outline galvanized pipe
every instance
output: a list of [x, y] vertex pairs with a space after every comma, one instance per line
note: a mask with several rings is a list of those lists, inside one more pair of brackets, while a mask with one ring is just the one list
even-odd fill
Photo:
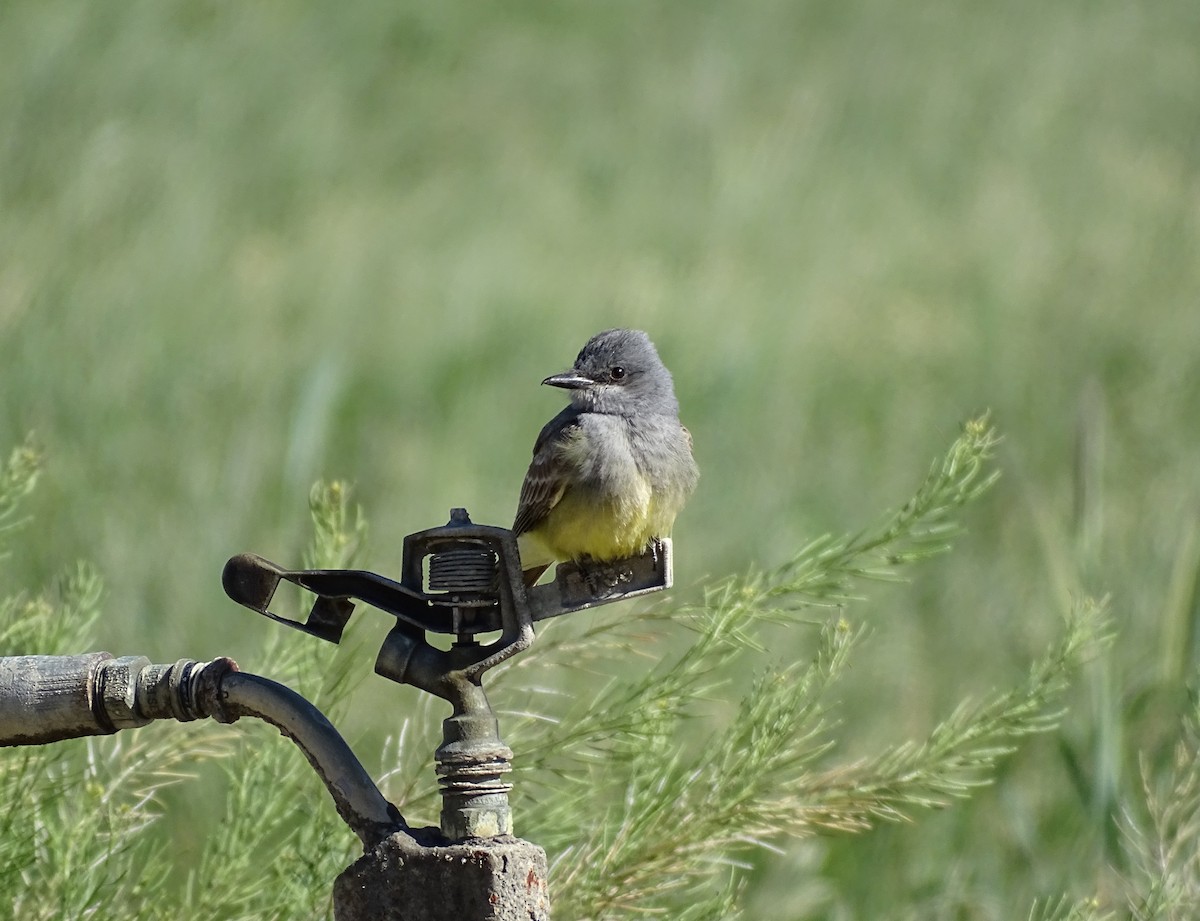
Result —
[[117, 728], [107, 713], [98, 676], [103, 666], [114, 661], [110, 653], [99, 652], [74, 656], [25, 656], [0, 658], [0, 746], [40, 744], [66, 739], [114, 732]]
[[107, 652], [80, 655], [0, 657], [0, 746], [40, 744], [84, 736], [109, 734], [160, 719], [187, 721], [209, 717], [228, 724], [243, 716], [261, 719], [275, 726], [298, 746], [330, 792], [340, 816], [368, 849], [406, 826], [398, 810], [386, 800], [339, 733], [316, 707], [287, 687], [257, 675], [241, 673], [231, 658], [202, 663], [183, 659], [171, 665], [155, 665], [143, 657], [114, 658]]

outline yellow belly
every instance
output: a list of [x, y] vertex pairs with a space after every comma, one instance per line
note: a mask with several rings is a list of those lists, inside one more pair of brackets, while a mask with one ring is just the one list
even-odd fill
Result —
[[607, 561], [634, 556], [646, 548], [652, 538], [667, 536], [678, 511], [677, 505], [664, 503], [654, 497], [645, 481], [619, 502], [597, 502], [584, 495], [568, 491], [540, 526], [518, 538], [522, 564], [525, 568], [557, 561], [586, 558]]

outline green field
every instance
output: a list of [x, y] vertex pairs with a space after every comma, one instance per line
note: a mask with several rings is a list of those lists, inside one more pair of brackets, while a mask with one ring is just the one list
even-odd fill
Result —
[[[1013, 682], [1054, 635], [1073, 596], [1107, 594], [1119, 641], [1081, 677], [1059, 733], [1031, 740], [972, 801], [917, 823], [764, 851], [749, 887], [749, 918], [1026, 918], [1034, 897], [1105, 892], [1115, 858], [1112, 814], [1138, 786], [1137, 755], [1162, 756], [1196, 674], [1195, 622], [1200, 611], [1200, 6], [1182, 1], [918, 2], [228, 4], [160, 1], [113, 4], [0, 3], [0, 454], [34, 430], [49, 459], [26, 530], [4, 563], [6, 588], [36, 588], [81, 557], [96, 563], [108, 587], [97, 647], [161, 661], [231, 655], [248, 670], [272, 674], [261, 650], [273, 626], [226, 601], [218, 580], [225, 558], [243, 549], [295, 563], [307, 536], [307, 492], [318, 476], [348, 479], [372, 524], [363, 566], [394, 574], [404, 534], [444, 523], [451, 506], [467, 506], [477, 522], [509, 524], [535, 432], [563, 403], [538, 381], [568, 364], [591, 333], [619, 324], [648, 330], [672, 372], [702, 472], [701, 488], [675, 528], [677, 595], [693, 599], [705, 579], [781, 562], [812, 536], [861, 528], [906, 499], [967, 418], [987, 408], [1003, 435], [1000, 485], [968, 511], [956, 551], [912, 571], [912, 585], [881, 586], [846, 615], [873, 631], [841, 693], [841, 736], [850, 755], [925, 732], [963, 697]], [[369, 679], [360, 700], [400, 706], [409, 693]], [[805, 658], [812, 635], [782, 634], [772, 656]], [[351, 734], [393, 732], [360, 716]]]

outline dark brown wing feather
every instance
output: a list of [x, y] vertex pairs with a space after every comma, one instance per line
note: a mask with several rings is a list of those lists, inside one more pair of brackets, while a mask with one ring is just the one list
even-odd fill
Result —
[[567, 407], [542, 428], [534, 447], [533, 457], [522, 485], [518, 508], [512, 529], [517, 536], [535, 528], [542, 522], [562, 497], [565, 490], [567, 471], [563, 463], [560, 446], [574, 436], [578, 428], [578, 412], [572, 407]]

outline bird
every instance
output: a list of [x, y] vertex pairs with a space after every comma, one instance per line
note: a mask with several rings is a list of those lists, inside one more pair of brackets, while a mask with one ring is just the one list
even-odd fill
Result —
[[646, 332], [618, 327], [598, 333], [584, 345], [570, 369], [543, 379], [542, 384], [569, 390], [571, 403], [543, 426], [533, 447], [533, 456], [522, 485], [512, 531], [516, 534], [525, 584], [531, 587], [554, 562], [603, 563], [638, 555], [658, 539], [668, 537], [677, 515], [696, 488], [700, 472], [693, 456], [691, 434], [681, 423], [672, 378]]

